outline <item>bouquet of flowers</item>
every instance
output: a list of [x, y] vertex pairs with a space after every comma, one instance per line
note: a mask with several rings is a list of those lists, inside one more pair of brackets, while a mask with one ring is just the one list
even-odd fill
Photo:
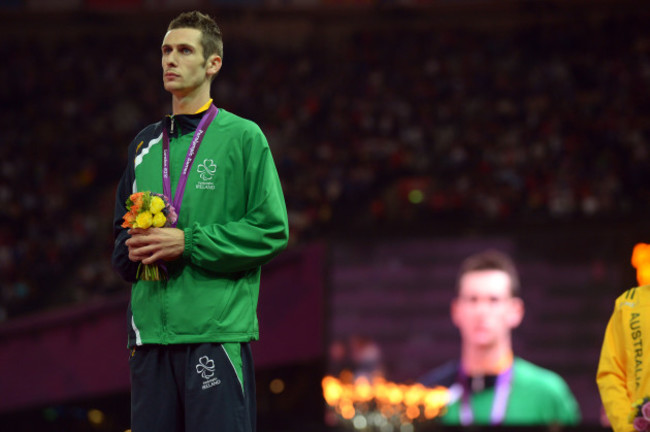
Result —
[[[173, 207], [169, 202], [164, 195], [154, 193], [148, 191], [133, 193], [126, 201], [127, 212], [123, 217], [124, 221], [121, 227], [128, 228], [138, 228], [147, 229], [151, 227], [166, 227], [171, 226], [177, 221], [177, 215]], [[144, 264], [140, 263], [136, 277], [141, 280], [160, 280], [166, 278], [166, 271], [162, 270], [158, 264]]]
[[633, 404], [633, 408], [631, 414], [630, 412], [629, 420], [633, 425], [635, 430], [641, 432], [650, 431], [650, 397], [645, 397], [638, 400]]

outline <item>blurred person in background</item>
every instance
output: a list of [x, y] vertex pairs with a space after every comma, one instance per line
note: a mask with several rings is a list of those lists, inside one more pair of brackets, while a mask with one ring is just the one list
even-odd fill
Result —
[[358, 334], [353, 334], [346, 338], [334, 340], [329, 347], [329, 373], [336, 376], [348, 373], [352, 379], [363, 377], [371, 381], [375, 378], [385, 376], [385, 366], [383, 362], [383, 355], [381, 349], [377, 343], [370, 337]]
[[613, 312], [606, 327], [596, 379], [604, 409], [614, 432], [628, 432], [645, 429], [636, 426], [646, 426], [650, 423], [639, 415], [639, 410], [633, 408], [633, 404], [650, 399], [650, 377], [647, 360], [648, 348], [644, 342], [644, 337], [650, 334], [650, 321], [646, 317], [650, 310], [650, 284], [628, 290], [616, 299]]
[[[172, 95], [173, 114], [142, 130], [128, 147], [128, 163], [118, 187], [115, 204], [113, 265], [124, 279], [133, 283], [129, 308], [129, 337], [131, 381], [131, 416], [133, 432], [204, 432], [208, 431], [249, 432], [256, 430], [255, 384], [250, 342], [259, 338], [257, 308], [261, 266], [286, 247], [288, 239], [287, 212], [276, 168], [265, 137], [257, 124], [215, 107], [210, 96], [210, 87], [222, 64], [223, 48], [221, 31], [212, 18], [199, 12], [182, 13], [170, 23], [162, 44], [163, 87]], [[136, 191], [163, 192], [179, 215], [176, 227], [123, 229], [122, 218], [127, 211], [126, 201]], [[161, 280], [137, 280], [138, 264], [166, 264], [168, 278]]]
[[460, 332], [461, 342], [461, 357], [429, 372], [420, 378], [419, 382], [430, 387], [441, 385], [449, 388], [451, 399], [442, 418], [444, 425], [548, 425], [552, 424], [573, 425], [580, 421], [579, 406], [565, 381], [556, 373], [540, 367], [513, 355], [511, 331], [520, 325], [524, 315], [524, 303], [520, 296], [520, 283], [516, 268], [510, 257], [498, 251], [489, 250], [466, 258], [460, 268], [457, 284], [457, 295], [451, 303], [451, 319]]

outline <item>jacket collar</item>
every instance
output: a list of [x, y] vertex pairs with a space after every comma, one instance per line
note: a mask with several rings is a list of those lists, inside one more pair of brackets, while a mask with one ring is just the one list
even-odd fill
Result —
[[169, 131], [170, 136], [178, 136], [179, 131], [181, 135], [195, 131], [199, 124], [205, 112], [214, 101], [211, 99], [195, 113], [191, 114], [167, 115], [163, 120], [165, 128]]

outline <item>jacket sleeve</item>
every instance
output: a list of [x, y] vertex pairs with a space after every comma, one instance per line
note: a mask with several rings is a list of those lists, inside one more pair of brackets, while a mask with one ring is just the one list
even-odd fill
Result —
[[267, 142], [260, 129], [256, 126], [254, 130], [244, 131], [242, 147], [244, 158], [244, 186], [246, 197], [246, 212], [240, 219], [221, 224], [200, 225], [196, 222], [185, 228], [185, 249], [182, 257], [190, 260], [191, 264], [216, 272], [237, 272], [250, 270], [258, 267], [267, 262], [287, 246], [289, 233], [287, 212], [281, 185], [275, 164]]
[[128, 230], [121, 227], [124, 215], [127, 211], [126, 206], [126, 200], [132, 193], [135, 179], [134, 166], [135, 148], [135, 139], [129, 147], [128, 156], [128, 162], [116, 190], [115, 205], [113, 223], [114, 247], [112, 255], [112, 265], [116, 272], [127, 282], [136, 282], [137, 269], [139, 264], [130, 260], [128, 256], [128, 249], [124, 242], [130, 237], [127, 232]]
[[616, 307], [609, 321], [606, 329], [599, 362], [596, 379], [605, 411], [615, 432], [631, 432], [635, 430], [628, 420], [632, 405], [627, 389], [626, 365], [628, 360], [626, 354], [620, 309]]

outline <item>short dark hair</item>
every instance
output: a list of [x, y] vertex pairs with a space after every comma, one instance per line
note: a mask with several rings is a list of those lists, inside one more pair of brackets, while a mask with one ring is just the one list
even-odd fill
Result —
[[192, 11], [182, 13], [175, 18], [169, 23], [168, 30], [183, 28], [191, 28], [200, 30], [202, 35], [201, 39], [201, 43], [203, 50], [204, 59], [206, 59], [211, 55], [216, 54], [223, 59], [223, 45], [222, 32], [215, 20], [208, 15], [197, 11]]
[[497, 270], [505, 272], [509, 276], [512, 296], [516, 297], [520, 297], [520, 284], [519, 275], [513, 260], [510, 256], [502, 252], [495, 250], [487, 250], [467, 257], [463, 262], [460, 267], [457, 280], [457, 292], [460, 288], [460, 281], [463, 276], [470, 272], [486, 270]]

